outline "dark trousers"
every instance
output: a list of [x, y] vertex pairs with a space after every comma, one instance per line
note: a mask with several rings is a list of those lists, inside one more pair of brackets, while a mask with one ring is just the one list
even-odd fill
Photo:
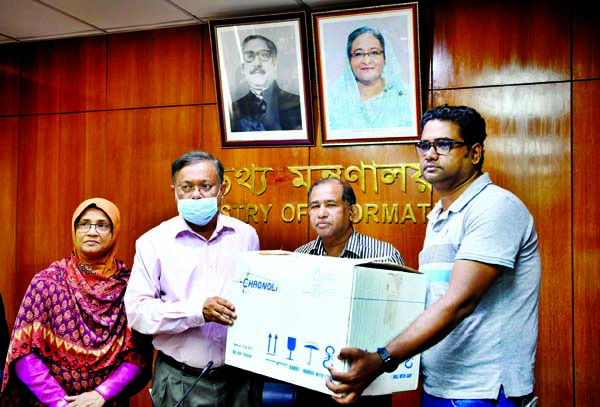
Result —
[[[230, 366], [224, 366], [211, 371], [198, 381], [183, 402], [180, 407], [261, 407], [262, 385], [255, 374]], [[174, 407], [181, 398], [197, 379], [197, 375], [192, 375], [187, 371], [183, 371], [164, 361], [167, 356], [158, 351], [156, 359], [152, 384], [152, 407]]]

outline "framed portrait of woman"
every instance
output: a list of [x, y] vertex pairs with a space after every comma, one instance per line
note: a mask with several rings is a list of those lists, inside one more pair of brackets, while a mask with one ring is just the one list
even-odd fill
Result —
[[418, 3], [401, 4], [312, 13], [318, 85], [322, 141], [323, 145], [389, 143], [413, 142], [418, 139], [418, 124], [421, 112], [420, 82], [419, 78]]
[[307, 52], [307, 35], [306, 24], [307, 16], [305, 12], [290, 13], [251, 17], [243, 17], [209, 21], [210, 34], [217, 91], [217, 99], [223, 147], [313, 145], [312, 111]]

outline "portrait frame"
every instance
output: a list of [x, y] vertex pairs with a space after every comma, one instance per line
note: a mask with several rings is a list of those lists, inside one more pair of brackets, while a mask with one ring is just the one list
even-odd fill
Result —
[[322, 141], [323, 146], [338, 145], [355, 145], [391, 143], [412, 143], [419, 139], [419, 122], [422, 109], [420, 75], [418, 23], [418, 3], [408, 3], [318, 12], [312, 13], [314, 51], [317, 70], [318, 104]]
[[[307, 21], [309, 17], [305, 11], [277, 14], [209, 20], [209, 25], [221, 138], [223, 147], [262, 147], [314, 145], [314, 130], [313, 126], [311, 84], [308, 59]], [[269, 87], [266, 91], [250, 92], [250, 81], [258, 84], [253, 72], [245, 61], [249, 56], [242, 51], [243, 40], [252, 34], [268, 38], [276, 47], [276, 57], [270, 56], [263, 64], [271, 64], [271, 68], [267, 67], [261, 71], [263, 75], [275, 66], [274, 78], [276, 85]], [[248, 54], [253, 57], [252, 64], [261, 60], [258, 52]], [[267, 101], [256, 109], [255, 100]], [[265, 108], [265, 104], [273, 109]]]

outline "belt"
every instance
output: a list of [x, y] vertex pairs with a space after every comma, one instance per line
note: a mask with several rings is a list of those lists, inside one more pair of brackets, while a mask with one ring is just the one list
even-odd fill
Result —
[[[160, 351], [158, 351], [161, 358], [161, 361], [174, 368], [180, 371], [186, 375], [198, 377], [202, 373], [203, 369], [190, 366], [184, 363], [180, 362], [169, 356]], [[212, 368], [206, 371], [203, 377], [208, 379], [212, 381], [222, 380], [229, 375], [234, 373], [235, 368], [228, 366], [219, 366], [221, 367]]]

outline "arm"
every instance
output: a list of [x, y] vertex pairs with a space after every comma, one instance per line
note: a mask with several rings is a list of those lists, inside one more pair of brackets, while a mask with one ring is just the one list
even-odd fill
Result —
[[44, 364], [42, 360], [32, 353], [31, 353], [15, 361], [15, 374], [29, 389], [38, 399], [42, 403], [50, 407], [63, 407], [68, 405], [64, 398], [67, 394], [58, 382], [49, 372], [49, 368]]
[[142, 373], [142, 369], [134, 364], [124, 362], [102, 383], [93, 390], [74, 396], [66, 396], [65, 400], [69, 402], [68, 407], [88, 407], [103, 406], [105, 402], [117, 396], [138, 376]]
[[56, 380], [49, 372], [49, 369], [35, 354], [31, 353], [15, 361], [15, 372], [17, 376], [29, 389], [38, 399], [42, 403], [50, 407], [81, 406], [103, 406], [105, 401], [115, 396], [142, 371], [139, 367], [128, 363], [124, 363], [103, 383], [94, 390], [74, 396], [68, 396], [65, 391]]
[[142, 369], [134, 364], [124, 362], [102, 383], [94, 389], [106, 400], [108, 400], [115, 397], [138, 376], [142, 373]]
[[[453, 330], [456, 326], [473, 312], [487, 291], [502, 271], [502, 267], [466, 260], [457, 260], [453, 266], [452, 275], [447, 292], [427, 309], [405, 330], [386, 346], [390, 354], [399, 360], [403, 361], [424, 351], [440, 341]], [[345, 348], [340, 351], [339, 360], [351, 360], [351, 369], [346, 372], [341, 372], [330, 369], [332, 379], [341, 383], [335, 384], [329, 379], [326, 384], [329, 389], [335, 393], [345, 394], [345, 398], [335, 399], [344, 404], [355, 402], [360, 396], [366, 387], [383, 372], [383, 366], [380, 357], [374, 352], [366, 352], [359, 349]]]

